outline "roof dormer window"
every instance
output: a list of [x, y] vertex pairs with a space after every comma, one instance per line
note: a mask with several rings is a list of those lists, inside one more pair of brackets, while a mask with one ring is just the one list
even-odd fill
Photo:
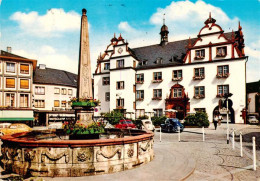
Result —
[[225, 57], [227, 54], [227, 47], [225, 46], [223, 47], [217, 47], [216, 49], [217, 53], [216, 51], [216, 57]]
[[163, 59], [161, 58], [157, 58], [155, 62], [157, 64], [162, 64], [163, 63]]
[[195, 60], [200, 60], [205, 58], [205, 49], [200, 49], [202, 50], [195, 50]]
[[140, 66], [147, 65], [147, 60], [142, 60], [144, 61], [140, 61], [139, 64]]

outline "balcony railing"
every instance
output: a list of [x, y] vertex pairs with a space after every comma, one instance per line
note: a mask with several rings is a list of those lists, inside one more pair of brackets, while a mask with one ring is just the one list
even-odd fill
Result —
[[228, 73], [224, 73], [226, 74], [217, 74], [216, 77], [219, 78], [228, 78], [230, 74]]
[[205, 78], [205, 76], [203, 75], [199, 76], [195, 76], [194, 75], [193, 80], [201, 80]]

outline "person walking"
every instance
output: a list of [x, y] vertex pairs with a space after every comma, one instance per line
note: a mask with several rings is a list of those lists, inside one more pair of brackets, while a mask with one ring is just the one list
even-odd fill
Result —
[[218, 119], [218, 115], [216, 113], [213, 118], [213, 124], [214, 122], [215, 131], [217, 129]]

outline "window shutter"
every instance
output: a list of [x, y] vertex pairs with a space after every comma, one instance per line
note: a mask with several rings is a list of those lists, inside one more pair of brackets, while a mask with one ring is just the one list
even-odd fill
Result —
[[15, 79], [13, 78], [6, 78], [6, 88], [15, 88]]
[[27, 79], [21, 79], [20, 82], [20, 88], [23, 89], [29, 89], [29, 80]]
[[29, 72], [29, 65], [23, 64], [21, 64], [20, 67], [20, 71], [21, 73], [25, 73], [28, 74]]
[[55, 100], [54, 103], [54, 107], [59, 107], [59, 100]]

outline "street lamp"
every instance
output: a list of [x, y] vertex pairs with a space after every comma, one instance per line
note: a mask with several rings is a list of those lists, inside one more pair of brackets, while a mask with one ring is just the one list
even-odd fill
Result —
[[228, 98], [232, 96], [234, 94], [230, 93], [225, 93], [223, 97], [225, 98], [227, 105], [227, 144], [229, 144], [229, 113], [228, 102]]

